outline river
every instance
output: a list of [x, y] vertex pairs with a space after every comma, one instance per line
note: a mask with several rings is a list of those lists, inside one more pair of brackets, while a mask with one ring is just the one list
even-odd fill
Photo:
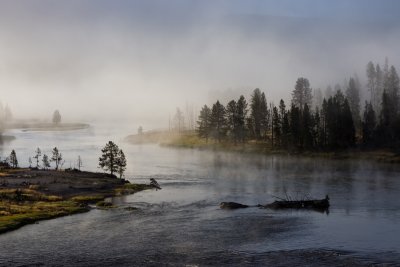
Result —
[[[150, 265], [195, 266], [213, 265], [220, 266], [266, 265], [273, 266], [344, 266], [383, 264], [400, 265], [400, 202], [398, 198], [400, 190], [400, 169], [398, 165], [383, 164], [360, 160], [337, 160], [313, 159], [285, 156], [268, 156], [169, 148], [156, 145], [130, 145], [122, 142], [123, 136], [129, 134], [119, 128], [92, 127], [83, 130], [66, 132], [24, 132], [16, 129], [6, 134], [17, 136], [15, 140], [3, 143], [0, 149], [3, 158], [15, 149], [21, 166], [28, 166], [28, 158], [33, 155], [37, 146], [50, 155], [52, 147], [57, 146], [65, 158], [64, 168], [73, 167], [79, 154], [83, 160], [84, 170], [98, 171], [97, 162], [101, 149], [108, 140], [114, 140], [125, 152], [128, 162], [126, 178], [132, 182], [149, 182], [149, 178], [156, 178], [163, 190], [150, 190], [127, 196], [111, 199], [119, 208], [108, 210], [93, 210], [87, 213], [40, 222], [11, 232], [0, 235], [0, 265], [9, 266], [47, 265], [96, 266], [107, 265], [130, 266]], [[274, 196], [283, 197], [287, 194], [298, 199], [308, 194], [319, 199], [328, 194], [331, 200], [330, 213], [320, 213], [312, 211], [276, 211], [254, 208], [230, 211], [218, 209], [220, 201], [232, 201], [248, 204], [265, 204], [275, 200]], [[123, 209], [130, 206], [139, 207], [135, 212]]]

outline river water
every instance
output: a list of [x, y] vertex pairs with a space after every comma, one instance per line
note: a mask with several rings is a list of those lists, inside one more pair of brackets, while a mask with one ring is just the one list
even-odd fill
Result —
[[[143, 265], [202, 266], [206, 265], [227, 266], [257, 265], [262, 266], [352, 266], [374, 264], [400, 266], [400, 202], [398, 198], [400, 190], [400, 166], [357, 160], [335, 160], [313, 159], [284, 156], [267, 156], [167, 148], [156, 145], [130, 145], [122, 142], [123, 136], [129, 133], [117, 128], [97, 127], [69, 132], [25, 132], [16, 129], [7, 133], [16, 136], [16, 140], [1, 144], [0, 153], [5, 157], [15, 148], [21, 166], [26, 166], [36, 147], [40, 147], [49, 156], [52, 147], [57, 146], [65, 158], [64, 168], [73, 167], [78, 155], [82, 157], [85, 170], [98, 171], [97, 162], [101, 149], [108, 140], [114, 140], [124, 151], [128, 160], [126, 178], [133, 182], [148, 183], [150, 178], [156, 178], [163, 190], [150, 190], [127, 196], [111, 199], [119, 207], [111, 210], [93, 210], [87, 213], [40, 222], [11, 232], [0, 235], [0, 265], [8, 266], [47, 265], [95, 266], [112, 265], [124, 266]], [[254, 208], [230, 211], [218, 209], [220, 201], [232, 201], [248, 204], [265, 204], [275, 200], [274, 196], [283, 197], [287, 194], [298, 199], [308, 194], [319, 199], [328, 194], [331, 200], [331, 207], [328, 214], [309, 211], [276, 211]], [[140, 208], [134, 212], [123, 208], [132, 206]]]

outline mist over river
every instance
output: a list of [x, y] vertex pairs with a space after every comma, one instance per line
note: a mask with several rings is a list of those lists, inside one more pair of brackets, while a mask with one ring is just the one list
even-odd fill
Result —
[[[283, 156], [268, 156], [169, 148], [156, 145], [130, 145], [121, 140], [133, 130], [96, 125], [84, 130], [60, 132], [28, 132], [13, 130], [4, 134], [16, 136], [15, 140], [3, 143], [0, 147], [2, 159], [15, 149], [20, 165], [28, 166], [28, 160], [38, 146], [49, 156], [53, 147], [57, 145], [65, 160], [64, 168], [75, 167], [78, 154], [83, 159], [83, 170], [100, 171], [97, 167], [101, 148], [110, 140], [114, 141], [124, 150], [128, 164], [125, 176], [131, 182], [148, 183], [150, 178], [156, 178], [163, 190], [148, 190], [132, 195], [111, 199], [119, 208], [108, 210], [94, 209], [87, 213], [43, 221], [0, 235], [0, 265], [8, 266], [51, 265], [91, 266], [110, 265], [128, 266], [137, 265], [221, 265], [322, 266], [348, 265], [353, 266], [375, 263], [400, 264], [400, 203], [398, 199], [400, 190], [400, 166], [360, 160], [330, 160]], [[328, 214], [311, 211], [276, 211], [254, 208], [230, 211], [218, 209], [220, 201], [233, 201], [251, 205], [268, 203], [275, 200], [274, 196], [285, 197], [286, 193], [294, 198], [310, 195], [316, 198], [324, 198], [327, 193], [331, 200], [331, 207]], [[125, 210], [129, 206], [139, 207], [136, 211]]]

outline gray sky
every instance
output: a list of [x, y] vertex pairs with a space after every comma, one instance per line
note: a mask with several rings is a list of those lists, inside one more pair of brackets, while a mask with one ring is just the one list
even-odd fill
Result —
[[237, 99], [239, 92], [249, 92], [257, 86], [266, 92], [268, 100], [289, 99], [296, 79], [301, 76], [309, 78], [312, 86], [324, 88], [329, 84], [340, 83], [356, 72], [363, 78], [367, 61], [383, 63], [386, 56], [395, 67], [400, 60], [399, 44], [400, 34], [400, 1], [343, 0], [335, 1], [312, 0], [254, 1], [209, 1], [171, 0], [115, 1], [93, 0], [73, 1], [13, 0], [0, 2], [0, 80], [1, 100], [10, 104], [15, 115], [19, 117], [49, 116], [57, 107], [65, 117], [74, 120], [83, 117], [90, 119], [102, 117], [109, 119], [121, 118], [152, 127], [167, 125], [168, 113], [172, 114], [177, 106], [184, 107], [187, 102], [200, 106], [227, 92]]

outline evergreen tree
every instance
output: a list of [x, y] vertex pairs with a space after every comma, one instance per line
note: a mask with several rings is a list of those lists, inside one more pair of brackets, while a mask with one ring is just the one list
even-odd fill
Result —
[[300, 145], [306, 149], [308, 150], [313, 148], [313, 121], [311, 113], [308, 105], [306, 104], [305, 103], [302, 116], [302, 120], [301, 139], [302, 139]]
[[313, 129], [313, 133], [314, 145], [316, 148], [320, 148], [323, 146], [322, 131], [321, 118], [319, 108], [316, 108], [314, 115]]
[[290, 145], [294, 147], [294, 148], [298, 148], [301, 147], [301, 113], [300, 108], [293, 104], [291, 105], [290, 116]]
[[397, 115], [399, 112], [399, 92], [400, 88], [399, 77], [397, 73], [395, 66], [391, 66], [388, 77], [388, 83], [387, 81], [388, 86], [387, 91], [389, 95], [390, 99], [392, 103], [392, 115]]
[[355, 145], [356, 138], [354, 137], [356, 136], [354, 123], [349, 103], [347, 99], [346, 98], [343, 107], [341, 111], [342, 112], [340, 120], [342, 122], [343, 128], [342, 143], [344, 148], [351, 147]]
[[322, 92], [320, 88], [316, 89], [314, 91], [312, 102], [315, 108], [320, 108], [322, 104], [323, 99], [322, 94]]
[[283, 120], [283, 119], [286, 113], [286, 106], [283, 100], [283, 99], [280, 100], [279, 109], [279, 115], [282, 122]]
[[256, 88], [253, 92], [251, 99], [250, 110], [251, 110], [250, 114], [253, 132], [256, 139], [261, 139], [261, 133], [263, 126], [263, 116], [266, 116], [267, 108], [266, 100], [264, 103], [265, 98], [265, 94], [263, 100], [262, 95], [260, 89]]
[[237, 139], [237, 133], [238, 129], [237, 124], [237, 104], [235, 100], [231, 100], [227, 105], [226, 110], [226, 118], [227, 128], [228, 134], [235, 143], [236, 145]]
[[18, 162], [15, 150], [12, 150], [9, 157], [9, 162], [12, 168], [17, 168], [18, 166]]
[[290, 141], [290, 129], [289, 118], [290, 114], [287, 113], [289, 112], [285, 112], [284, 116], [283, 114], [282, 124], [282, 128], [281, 133], [282, 131], [281, 141], [281, 145], [282, 147], [287, 149]]
[[53, 114], [52, 121], [54, 124], [59, 124], [61, 121], [61, 116], [59, 111], [57, 110], [55, 110]]
[[[267, 133], [269, 126], [270, 116], [270, 112], [268, 109], [267, 101], [265, 95], [263, 91], [261, 94], [260, 112], [261, 122], [260, 126], [261, 126], [260, 130], [262, 139], [267, 137]], [[271, 110], [272, 113], [272, 107], [270, 110]]]
[[360, 102], [359, 89], [354, 78], [350, 78], [347, 90], [346, 91], [346, 97], [349, 103], [351, 112], [352, 114], [353, 120], [356, 124], [357, 127], [360, 127]]
[[199, 136], [206, 139], [206, 142], [208, 142], [208, 138], [210, 137], [211, 131], [211, 109], [206, 105], [204, 105], [200, 112], [199, 118], [197, 122], [198, 126], [197, 130]]
[[58, 170], [62, 159], [62, 155], [59, 151], [57, 147], [54, 147], [52, 151], [52, 156], [51, 161], [55, 162], [55, 170]]
[[[328, 103], [326, 99], [324, 99], [323, 102], [321, 112], [321, 117], [320, 136], [321, 142], [320, 142], [322, 147], [326, 147], [327, 145], [327, 125], [328, 107]], [[330, 96], [329, 98], [331, 98]]]
[[[375, 85], [374, 98], [376, 102], [375, 105], [377, 109], [376, 111], [380, 112], [381, 103], [384, 86], [385, 76], [388, 76], [381, 69], [379, 64], [376, 64], [375, 71]], [[385, 68], [386, 70], [386, 65]]]
[[50, 168], [50, 164], [48, 156], [45, 154], [44, 153], [42, 160], [43, 165], [43, 169], [45, 169], [45, 170], [49, 168]]
[[364, 146], [372, 146], [374, 143], [374, 135], [376, 128], [376, 116], [371, 103], [366, 101], [365, 103], [365, 107], [363, 116], [362, 131], [362, 141]]
[[226, 131], [226, 117], [225, 119], [226, 112], [224, 106], [218, 101], [213, 105], [211, 113], [211, 124], [212, 134], [214, 138], [220, 142], [225, 135]]
[[332, 149], [340, 149], [349, 147], [355, 145], [355, 130], [351, 112], [349, 104], [347, 100], [344, 96], [341, 91], [338, 91], [332, 99], [332, 97], [328, 99], [326, 109], [326, 124], [327, 146]]
[[248, 104], [247, 104], [246, 100], [242, 94], [237, 102], [237, 130], [236, 135], [237, 133], [237, 139], [244, 143], [245, 142], [246, 132], [246, 119], [248, 110], [247, 109]]
[[101, 157], [99, 159], [99, 167], [105, 170], [106, 171], [110, 171], [111, 175], [112, 175], [116, 172], [118, 172], [118, 157], [119, 149], [117, 145], [113, 142], [109, 141], [101, 151], [102, 153]]
[[[273, 107], [272, 112], [272, 124], [271, 122], [272, 128], [272, 146], [274, 146], [277, 144], [279, 145], [281, 142], [281, 119], [277, 107]], [[274, 141], [274, 137], [275, 139], [275, 144]]]
[[119, 150], [117, 156], [116, 162], [117, 168], [117, 173], [119, 174], [119, 178], [121, 179], [126, 169], [126, 159], [123, 151], [121, 150]]
[[312, 101], [312, 96], [311, 91], [312, 93], [308, 79], [302, 77], [297, 79], [296, 83], [295, 88], [292, 93], [292, 104], [300, 109], [301, 113], [303, 109], [305, 104], [306, 104], [311, 107]]
[[370, 92], [370, 100], [373, 106], [374, 110], [376, 110], [379, 108], [378, 105], [378, 101], [376, 91], [376, 75], [377, 77], [375, 65], [370, 61], [367, 65], [366, 69], [367, 79], [368, 79], [367, 84], [368, 89]]

